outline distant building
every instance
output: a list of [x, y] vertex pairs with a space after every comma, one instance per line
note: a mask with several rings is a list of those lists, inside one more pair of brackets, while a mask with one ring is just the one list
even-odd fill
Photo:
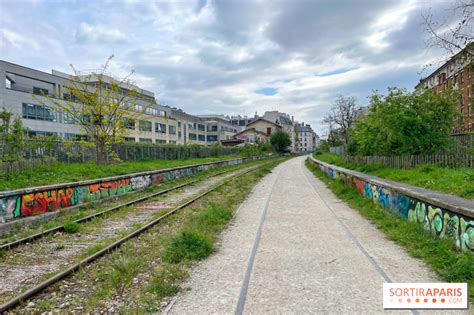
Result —
[[207, 127], [207, 139], [208, 144], [216, 144], [220, 143], [225, 140], [231, 140], [236, 133], [244, 129], [244, 127], [237, 126], [232, 124], [230, 118], [223, 115], [198, 115], [199, 118], [206, 123]]
[[242, 140], [244, 144], [256, 144], [264, 142], [268, 140], [272, 133], [276, 131], [282, 130], [282, 127], [278, 124], [263, 118], [259, 118], [247, 124], [245, 130], [238, 133], [232, 138]]
[[245, 128], [246, 125], [259, 117], [255, 114], [255, 116], [253, 117], [248, 117], [247, 115], [243, 116], [240, 115], [236, 116], [232, 116], [230, 117], [230, 121], [232, 125], [238, 126], [242, 128]]
[[296, 137], [294, 126], [294, 119], [287, 114], [274, 110], [276, 111], [269, 111], [265, 112], [262, 118], [275, 123], [281, 126], [282, 131], [286, 132], [289, 136], [292, 143], [289, 148], [291, 151], [295, 151], [295, 135]]
[[466, 48], [455, 55], [448, 61], [428, 76], [420, 81], [415, 88], [420, 92], [429, 89], [437, 93], [443, 91], [449, 87], [462, 91], [458, 104], [457, 109], [460, 115], [459, 120], [459, 127], [456, 127], [453, 131], [454, 134], [464, 133], [474, 130], [474, 110], [473, 106], [474, 86], [474, 65], [473, 61], [474, 47], [474, 42], [466, 46]]
[[296, 138], [295, 145], [295, 151], [300, 152], [312, 152], [316, 150], [319, 146], [319, 136], [314, 132], [309, 124], [305, 124], [303, 123], [295, 123], [295, 134], [296, 132], [295, 140]]

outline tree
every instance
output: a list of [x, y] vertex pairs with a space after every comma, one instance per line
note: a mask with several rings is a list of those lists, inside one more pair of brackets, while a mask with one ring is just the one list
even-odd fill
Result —
[[1, 160], [4, 162], [21, 160], [23, 158], [24, 138], [24, 134], [23, 125], [20, 117], [18, 115], [12, 120], [13, 115], [4, 108], [0, 114], [0, 133], [1, 155]]
[[329, 135], [337, 133], [340, 134], [341, 139], [346, 146], [349, 143], [351, 130], [352, 130], [359, 115], [359, 109], [356, 105], [354, 97], [345, 97], [340, 94], [331, 108], [330, 113], [324, 118], [323, 122], [329, 126]]
[[277, 131], [272, 134], [270, 138], [270, 142], [273, 147], [276, 151], [281, 153], [286, 151], [287, 149], [291, 144], [291, 140], [289, 136], [286, 132], [281, 131]]
[[[429, 47], [437, 46], [445, 50], [449, 56], [451, 56], [465, 48], [468, 44], [473, 42], [474, 38], [474, 17], [473, 13], [474, 7], [474, 0], [457, 0], [452, 10], [453, 14], [452, 19], [455, 22], [449, 21], [440, 22], [435, 18], [431, 12], [421, 15], [424, 21], [424, 25], [429, 36], [429, 38], [426, 44]], [[472, 57], [474, 55], [474, 51], [468, 50], [465, 52]]]
[[450, 134], [456, 122], [456, 101], [459, 93], [450, 90], [437, 94], [427, 90], [423, 94], [409, 93], [405, 89], [389, 88], [387, 96], [374, 93], [371, 97], [370, 112], [356, 124], [351, 145], [356, 154], [363, 155], [400, 155], [433, 154], [448, 148], [451, 142]]
[[[123, 79], [115, 79], [105, 74], [114, 55], [112, 55], [97, 73], [93, 72], [84, 76], [71, 65], [74, 74], [70, 78], [69, 83], [63, 85], [64, 94], [55, 96], [43, 95], [48, 102], [52, 103], [64, 113], [67, 119], [80, 126], [91, 141], [96, 145], [96, 159], [98, 163], [105, 163], [106, 154], [112, 152], [112, 146], [123, 141], [123, 136], [127, 134], [126, 124], [133, 123], [138, 115], [145, 110], [154, 101], [147, 101], [129, 79], [133, 71]], [[38, 99], [43, 104], [48, 105], [44, 100]], [[143, 101], [142, 105], [137, 104], [139, 100]]]

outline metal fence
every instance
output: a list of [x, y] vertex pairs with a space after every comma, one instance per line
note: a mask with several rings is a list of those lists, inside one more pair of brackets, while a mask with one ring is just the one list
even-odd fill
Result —
[[[22, 160], [18, 161], [4, 162], [0, 162], [0, 172], [7, 174], [14, 174], [26, 169], [45, 164], [51, 165], [58, 162], [71, 163], [94, 161], [96, 160], [96, 148], [90, 143], [78, 141], [59, 141], [37, 140], [28, 139], [24, 141], [24, 146], [22, 154]], [[105, 155], [105, 160], [108, 162], [118, 159], [125, 161], [135, 161], [148, 159], [171, 160], [222, 156], [236, 154], [240, 152], [239, 148], [230, 148], [214, 146], [210, 147], [206, 147], [194, 145], [154, 145], [134, 143], [126, 143], [113, 146], [112, 150]]]
[[457, 154], [422, 155], [392, 156], [343, 156], [346, 162], [366, 165], [373, 163], [378, 163], [391, 168], [401, 168], [405, 169], [409, 168], [413, 168], [423, 164], [431, 164], [443, 167], [455, 168], [460, 167], [465, 167], [474, 168], [474, 155], [467, 153], [459, 153]]

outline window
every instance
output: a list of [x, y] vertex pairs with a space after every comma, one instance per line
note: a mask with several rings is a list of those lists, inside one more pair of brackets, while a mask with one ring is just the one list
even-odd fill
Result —
[[218, 131], [218, 126], [217, 125], [213, 125], [212, 127], [211, 125], [210, 131]]
[[133, 137], [124, 137], [124, 141], [129, 142], [135, 142], [135, 138]]
[[151, 143], [152, 141], [152, 139], [146, 138], [139, 138], [139, 142], [147, 142]]
[[64, 124], [73, 124], [75, 123], [74, 119], [72, 115], [66, 112], [63, 112], [63, 120]]
[[267, 127], [267, 135], [270, 135], [271, 133], [271, 127]]
[[201, 141], [205, 141], [205, 135], [198, 135], [198, 140]]
[[188, 123], [188, 129], [194, 129], [193, 124], [194, 123]]
[[130, 118], [125, 117], [124, 120], [124, 127], [127, 129], [135, 130], [135, 120]]
[[53, 109], [46, 106], [37, 105], [28, 103], [23, 103], [22, 106], [22, 113], [23, 118], [30, 119], [40, 120], [53, 122], [57, 122], [57, 112], [53, 110]]
[[161, 144], [166, 144], [166, 140], [158, 139], [156, 139], [155, 142]]
[[197, 139], [196, 134], [192, 133], [190, 133], [189, 136], [189, 140], [196, 140]]
[[48, 89], [41, 88], [37, 87], [33, 87], [33, 93], [37, 95], [44, 95], [49, 93]]
[[205, 126], [201, 124], [198, 124], [198, 130], [201, 131], [205, 131]]
[[176, 141], [172, 140], [171, 141], [170, 139], [169, 144], [176, 144]]
[[178, 138], [180, 139], [182, 135], [181, 136], [181, 131], [178, 131]]
[[6, 76], [5, 82], [5, 86], [7, 89], [11, 89], [11, 87], [12, 81], [7, 77]]
[[218, 141], [217, 140], [217, 135], [208, 135], [207, 137], [207, 141], [210, 142]]
[[169, 134], [174, 134], [172, 135], [176, 134], [176, 126], [169, 125]]
[[181, 121], [178, 121], [178, 128], [181, 128]]
[[166, 133], [166, 124], [156, 123], [155, 124], [155, 132], [160, 133]]
[[139, 130], [142, 131], [150, 131], [151, 133], [152, 129], [152, 122], [148, 121], [139, 121]]

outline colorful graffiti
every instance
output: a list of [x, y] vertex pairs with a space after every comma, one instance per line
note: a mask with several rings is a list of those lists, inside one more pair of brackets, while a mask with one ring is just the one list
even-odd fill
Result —
[[251, 160], [257, 159], [257, 157], [249, 157], [217, 162], [208, 164], [203, 164], [187, 167], [154, 172], [148, 175], [138, 175], [109, 181], [103, 179], [91, 184], [74, 186], [66, 184], [57, 186], [53, 189], [30, 189], [28, 193], [23, 194], [5, 193], [0, 198], [0, 222], [4, 222], [10, 219], [29, 216], [57, 210], [98, 200], [128, 193], [135, 190], [143, 189], [153, 184], [157, 184], [187, 176], [209, 169], [222, 166], [239, 164]]
[[347, 184], [355, 186], [361, 195], [377, 204], [410, 221], [419, 223], [426, 230], [441, 238], [451, 238], [455, 240], [457, 249], [474, 251], [474, 219], [417, 199], [399, 193], [392, 189], [371, 183], [362, 179], [340, 171], [311, 159], [313, 166], [317, 167], [328, 176], [334, 179], [341, 179]]

